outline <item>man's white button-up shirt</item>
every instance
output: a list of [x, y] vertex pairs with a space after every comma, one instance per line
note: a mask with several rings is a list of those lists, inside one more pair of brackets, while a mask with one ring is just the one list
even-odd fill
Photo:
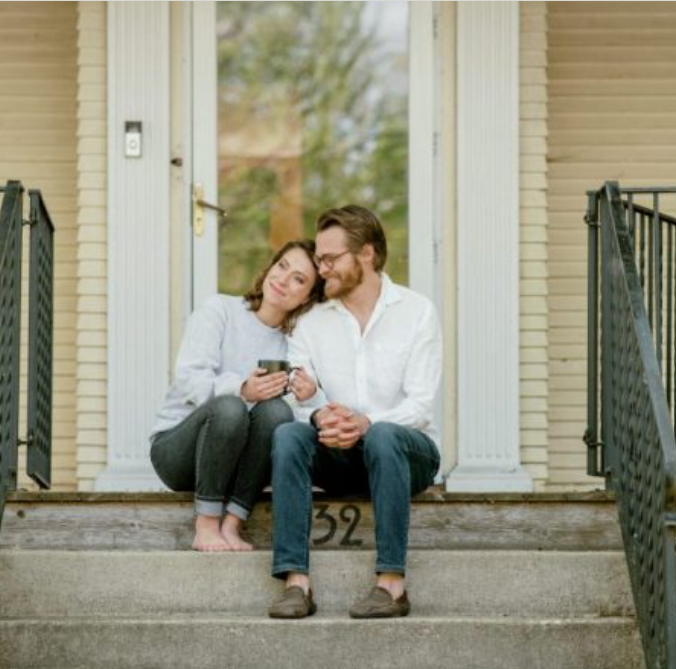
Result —
[[363, 333], [357, 320], [344, 306], [340, 300], [331, 300], [316, 307], [300, 319], [289, 341], [288, 355], [291, 364], [305, 367], [317, 380], [328, 401], [339, 403], [367, 416], [372, 423], [385, 421], [418, 429], [428, 435], [438, 446], [438, 433], [433, 419], [434, 403], [440, 380], [442, 365], [442, 342], [441, 331], [436, 311], [431, 301], [407, 288], [393, 284], [387, 275], [381, 274], [382, 286], [379, 298]]

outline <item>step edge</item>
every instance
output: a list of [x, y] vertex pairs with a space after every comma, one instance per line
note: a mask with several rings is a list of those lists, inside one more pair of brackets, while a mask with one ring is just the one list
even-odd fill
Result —
[[[455, 493], [447, 492], [441, 487], [429, 489], [413, 498], [413, 503], [451, 503], [464, 502], [493, 504], [498, 503], [556, 503], [567, 502], [590, 503], [607, 503], [616, 501], [614, 493], [602, 490], [581, 492], [490, 493]], [[22, 490], [8, 493], [6, 500], [7, 505], [15, 503], [51, 503], [58, 504], [78, 502], [95, 503], [192, 503], [194, 497], [193, 493], [159, 492], [78, 492], [28, 491]], [[341, 502], [368, 502], [367, 497], [336, 497], [317, 492], [314, 501]], [[265, 492], [261, 499], [261, 503], [271, 503], [271, 493]]]
[[255, 615], [237, 616], [231, 615], [217, 616], [211, 615], [199, 616], [184, 614], [175, 614], [171, 616], [159, 615], [157, 617], [107, 616], [102, 615], [57, 617], [0, 618], [0, 625], [11, 624], [25, 624], [38, 625], [49, 623], [55, 626], [97, 626], [103, 623], [111, 623], [122, 625], [182, 624], [186, 623], [199, 624], [225, 623], [230, 624], [256, 624], [277, 625], [284, 623], [306, 624], [316, 622], [328, 622], [347, 623], [351, 625], [372, 624], [382, 624], [388, 622], [413, 622], [418, 623], [441, 622], [472, 623], [480, 622], [497, 625], [544, 625], [556, 626], [574, 624], [591, 624], [596, 626], [627, 625], [637, 625], [636, 616], [597, 616], [589, 615], [553, 618], [549, 617], [543, 618], [508, 616], [493, 617], [479, 616], [453, 616], [413, 614], [404, 618], [388, 619], [354, 620], [345, 614], [337, 615], [333, 612], [325, 613], [318, 613], [302, 620], [273, 620], [264, 615]]
[[[158, 557], [189, 556], [196, 561], [201, 559], [216, 560], [244, 560], [252, 556], [271, 558], [272, 549], [257, 549], [253, 551], [225, 551], [221, 553], [207, 553], [188, 549], [166, 550], [154, 550], [140, 549], [136, 550], [120, 549], [63, 549], [27, 548], [17, 547], [0, 547], [0, 557], [5, 555], [16, 556], [77, 556], [81, 555], [114, 556], [118, 557], [127, 556], [152, 555]], [[508, 548], [501, 549], [489, 548], [408, 548], [408, 557], [427, 553], [468, 556], [474, 554], [498, 554], [501, 560], [511, 555], [523, 557], [524, 554], [533, 554], [545, 556], [560, 555], [589, 557], [589, 553], [614, 556], [624, 555], [624, 550], [620, 548], [601, 548], [585, 550], [575, 549], [568, 550], [528, 548], [524, 549]], [[312, 554], [337, 554], [354, 555], [375, 554], [376, 548], [354, 549], [317, 548], [312, 550]]]

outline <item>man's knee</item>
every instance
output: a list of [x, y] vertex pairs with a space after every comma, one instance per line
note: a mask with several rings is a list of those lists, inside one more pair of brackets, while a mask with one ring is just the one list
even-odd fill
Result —
[[304, 456], [311, 450], [312, 443], [316, 437], [316, 432], [313, 427], [307, 424], [298, 422], [290, 422], [278, 426], [274, 432], [272, 453], [273, 461], [276, 465], [281, 464], [291, 459]]
[[395, 458], [399, 456], [404, 445], [403, 433], [397, 424], [386, 422], [379, 422], [373, 424], [369, 429], [364, 439], [364, 451], [366, 462], [377, 460]]

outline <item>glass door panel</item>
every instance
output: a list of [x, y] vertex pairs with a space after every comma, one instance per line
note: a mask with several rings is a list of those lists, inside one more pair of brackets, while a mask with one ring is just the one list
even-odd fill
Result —
[[408, 33], [409, 29], [408, 2], [217, 2], [216, 10], [218, 82], [218, 204], [228, 211], [228, 223], [218, 227], [218, 291], [237, 295], [246, 291], [273, 251], [290, 239], [314, 235], [314, 222], [320, 210], [353, 202], [373, 209], [385, 225], [391, 252], [386, 269], [396, 282], [408, 284]]

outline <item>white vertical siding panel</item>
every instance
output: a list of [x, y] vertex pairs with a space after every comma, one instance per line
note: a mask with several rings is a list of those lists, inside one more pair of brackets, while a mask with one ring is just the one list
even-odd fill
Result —
[[530, 489], [531, 481], [520, 468], [519, 423], [519, 186], [519, 78], [518, 3], [481, 3], [461, 2], [458, 6], [458, 355], [459, 362], [458, 401], [458, 467], [449, 480], [449, 489], [460, 489], [464, 478], [477, 478], [479, 488]]
[[[501, 458], [506, 442], [518, 442], [518, 422], [514, 390], [518, 377], [518, 344], [514, 335], [505, 325], [516, 321], [515, 308], [518, 302], [513, 292], [518, 284], [518, 239], [515, 235], [518, 205], [515, 199], [518, 162], [517, 138], [513, 132], [517, 101], [510, 87], [517, 61], [516, 53], [511, 62], [502, 60], [503, 34], [487, 40], [480, 26], [496, 23], [495, 13], [503, 11], [493, 3], [462, 3], [460, 9], [458, 99], [465, 101], [459, 108], [458, 153], [463, 156], [463, 169], [458, 170], [459, 192], [459, 313], [460, 423], [459, 447], [466, 445], [471, 464], [481, 465], [485, 459]], [[470, 75], [463, 59], [469, 59], [481, 69], [501, 73], [488, 80]], [[483, 14], [482, 19], [463, 23], [462, 19], [469, 12]], [[509, 8], [498, 23], [508, 27], [513, 17]], [[470, 119], [468, 109], [474, 112]]]

